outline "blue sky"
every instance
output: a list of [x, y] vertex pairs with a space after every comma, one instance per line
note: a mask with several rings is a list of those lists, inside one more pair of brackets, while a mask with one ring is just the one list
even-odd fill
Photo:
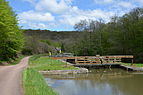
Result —
[[126, 13], [130, 11], [132, 9], [138, 7], [143, 7], [143, 0], [7, 0], [14, 11], [18, 14], [19, 24], [24, 29], [41, 29], [56, 30], [60, 31], [61, 30], [73, 30], [73, 26], [81, 20], [88, 19], [86, 20], [90, 19], [97, 20], [102, 18], [105, 22], [111, 21], [110, 20], [110, 18], [115, 15], [121, 16]]

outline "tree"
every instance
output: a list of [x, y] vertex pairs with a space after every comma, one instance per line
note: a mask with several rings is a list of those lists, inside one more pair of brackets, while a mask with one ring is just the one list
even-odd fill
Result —
[[[105, 23], [101, 21], [85, 20], [80, 22], [75, 25], [76, 30], [79, 29], [79, 31], [86, 31], [86, 36], [80, 38], [82, 39], [78, 42], [77, 49], [76, 51], [79, 52], [76, 54], [83, 55], [86, 51], [86, 54], [89, 55], [94, 55], [92, 54], [93, 52], [95, 56], [96, 54], [105, 55], [112, 55], [110, 54], [119, 55], [134, 55], [135, 57], [135, 61], [138, 62], [143, 62], [143, 57], [142, 59], [143, 53], [142, 54], [143, 44], [143, 8], [136, 8], [125, 14], [121, 17], [116, 16], [112, 17], [110, 22], [106, 23]], [[92, 53], [87, 52], [88, 51], [92, 51]], [[87, 33], [90, 32], [92, 33]], [[85, 48], [80, 48], [83, 47]], [[90, 35], [92, 36], [89, 36]]]
[[81, 20], [79, 23], [75, 24], [74, 29], [78, 31], [84, 31], [88, 29], [88, 21], [86, 20]]
[[0, 0], [0, 44], [1, 42], [0, 47], [0, 60], [5, 61], [9, 61], [11, 59], [16, 59], [14, 58], [18, 56], [17, 55], [21, 50], [23, 46], [23, 35], [18, 26], [18, 22], [16, 18], [16, 14], [12, 11], [12, 9], [5, 0]]

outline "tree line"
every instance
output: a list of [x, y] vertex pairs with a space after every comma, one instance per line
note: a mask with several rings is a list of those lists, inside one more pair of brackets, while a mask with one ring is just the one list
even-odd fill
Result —
[[[80, 55], [84, 56], [84, 55], [88, 56], [97, 55], [134, 55], [136, 63], [137, 62], [143, 62], [143, 12], [143, 8], [136, 8], [127, 13], [122, 16], [121, 17], [117, 16], [112, 17], [110, 21], [108, 23], [101, 19], [96, 21], [94, 20], [83, 20], [76, 24], [75, 25], [74, 27], [76, 31], [73, 31], [69, 33], [65, 32], [46, 32], [48, 31], [42, 32], [37, 32], [33, 31], [31, 35], [29, 29], [24, 38], [22, 30], [23, 31], [18, 25], [18, 21], [16, 15], [13, 11], [12, 9], [5, 0], [0, 0], [0, 54], [0, 60], [3, 61], [10, 61], [15, 59], [21, 52], [21, 50], [23, 54], [35, 54], [53, 52], [56, 54], [57, 48], [59, 48], [64, 52], [69, 52], [74, 53], [74, 55], [80, 56]], [[50, 33], [50, 36], [46, 36], [49, 35]]]
[[9, 6], [8, 2], [4, 0], [0, 0], [0, 61], [9, 61], [14, 60], [17, 56], [18, 58], [18, 55], [22, 49], [24, 44], [23, 45], [24, 40], [23, 35], [20, 28], [19, 29], [18, 22], [16, 16], [16, 15], [13, 11], [11, 7]]
[[[82, 56], [87, 55], [85, 56], [100, 55], [134, 55], [136, 63], [137, 62], [143, 62], [143, 54], [142, 50], [143, 46], [143, 8], [136, 8], [127, 13], [122, 16], [121, 17], [117, 16], [112, 17], [108, 23], [101, 19], [96, 21], [94, 20], [83, 20], [78, 23], [74, 25], [75, 31], [71, 32], [72, 33], [62, 32], [51, 32], [43, 31], [41, 32], [29, 31], [25, 34], [29, 35], [26, 37], [30, 37], [36, 41], [31, 42], [28, 40], [29, 45], [28, 43], [26, 46], [26, 51], [29, 50], [34, 54], [37, 52], [38, 53], [42, 53], [55, 52], [55, 46], [49, 44], [54, 43], [59, 43], [59, 48], [61, 48], [62, 52], [70, 52], [78, 56]], [[39, 41], [42, 44], [38, 44]], [[70, 36], [67, 35], [68, 33]], [[32, 51], [35, 50], [36, 52]], [[40, 51], [43, 50], [43, 52]]]
[[71, 47], [73, 48], [69, 51], [72, 52], [76, 55], [88, 55], [86, 56], [93, 55], [134, 55], [136, 63], [137, 62], [143, 62], [143, 8], [136, 8], [127, 13], [120, 17], [116, 16], [112, 17], [110, 21], [111, 22], [106, 23], [101, 19], [97, 21], [91, 20], [83, 20], [76, 24], [75, 25], [74, 27], [77, 31], [81, 32], [85, 32], [84, 33], [78, 41], [76, 41]]

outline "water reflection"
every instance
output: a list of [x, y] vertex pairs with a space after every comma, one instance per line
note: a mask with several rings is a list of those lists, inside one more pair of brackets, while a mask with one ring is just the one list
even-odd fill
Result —
[[92, 71], [92, 73], [84, 74], [66, 75], [45, 75], [46, 78], [45, 78], [49, 86], [50, 86], [56, 90], [60, 95], [143, 95], [143, 84], [142, 86], [143, 79], [143, 75], [141, 74], [134, 74], [117, 69], [112, 69], [114, 70], [102, 70]]

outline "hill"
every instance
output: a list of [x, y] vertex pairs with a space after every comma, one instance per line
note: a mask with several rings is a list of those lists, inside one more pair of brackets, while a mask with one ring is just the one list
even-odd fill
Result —
[[68, 52], [71, 47], [70, 46], [80, 38], [83, 33], [82, 32], [70, 31], [57, 31], [41, 30], [24, 30], [24, 34], [26, 39], [26, 43], [25, 43], [26, 45], [23, 51], [24, 55], [25, 53], [28, 54], [26, 53], [35, 54], [44, 53], [48, 53], [49, 51], [52, 52], [56, 53], [57, 51], [56, 52], [56, 47], [62, 48], [63, 51]]

